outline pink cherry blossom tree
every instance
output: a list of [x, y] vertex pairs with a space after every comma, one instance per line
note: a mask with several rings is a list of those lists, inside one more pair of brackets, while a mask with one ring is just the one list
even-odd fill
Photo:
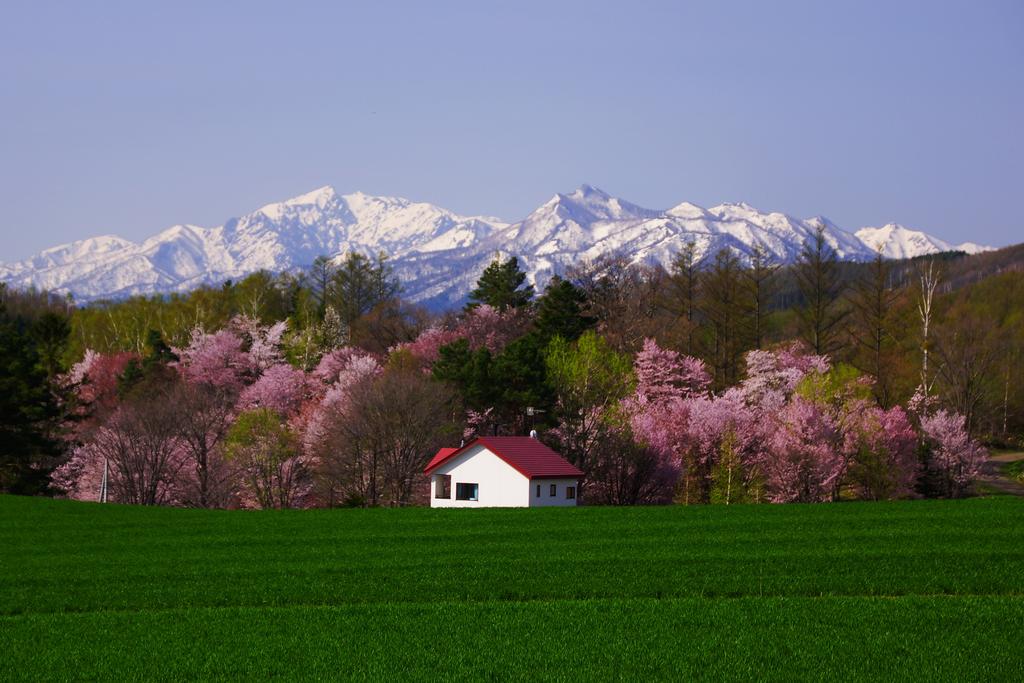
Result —
[[457, 330], [448, 330], [435, 326], [428, 328], [418, 335], [414, 341], [397, 345], [391, 349], [392, 353], [399, 351], [407, 351], [428, 369], [430, 365], [437, 361], [440, 355], [440, 348], [449, 344], [462, 337]]
[[90, 350], [86, 352], [83, 360], [73, 366], [69, 372], [63, 379], [64, 386], [71, 391], [75, 401], [71, 408], [71, 413], [75, 418], [69, 425], [70, 438], [79, 439], [116, 409], [118, 402], [118, 381], [130, 362], [138, 360], [138, 355], [130, 353], [100, 354]]
[[773, 502], [820, 502], [834, 499], [845, 470], [845, 460], [840, 452], [839, 431], [831, 416], [821, 406], [796, 396], [776, 413], [776, 419], [765, 435], [767, 451], [764, 463], [768, 499]]
[[487, 348], [492, 354], [500, 353], [510, 342], [525, 333], [529, 320], [523, 311], [513, 308], [503, 311], [486, 304], [482, 304], [467, 311], [455, 330], [459, 338], [466, 338], [471, 349]]
[[912, 496], [919, 472], [919, 463], [916, 452], [917, 436], [905, 411], [897, 406], [886, 411], [879, 407], [858, 401], [845, 412], [841, 425], [843, 436], [843, 450], [848, 462], [848, 481], [859, 499], [878, 500]]
[[262, 324], [256, 319], [245, 316], [238, 316], [231, 321], [229, 326], [243, 341], [247, 351], [251, 365], [259, 371], [263, 371], [272, 366], [283, 362], [283, 344], [288, 325], [286, 321], [281, 321], [268, 326]]
[[243, 348], [243, 339], [230, 330], [223, 330], [213, 333], [206, 333], [197, 327], [192, 333], [189, 345], [183, 349], [176, 349], [175, 353], [179, 358], [177, 365], [183, 377], [189, 382], [209, 385], [225, 391], [238, 392], [255, 377], [256, 371], [249, 355]]
[[978, 442], [971, 438], [966, 428], [966, 421], [963, 415], [942, 409], [921, 418], [921, 427], [924, 444], [927, 449], [927, 467], [940, 481], [943, 494], [952, 497], [960, 497], [968, 492], [972, 480], [976, 478], [987, 455], [986, 451]]
[[239, 409], [243, 411], [258, 408], [270, 408], [286, 418], [298, 413], [307, 394], [307, 378], [304, 372], [285, 363], [280, 363], [266, 369], [257, 381], [243, 390], [239, 399]]
[[689, 402], [690, 417], [686, 433], [688, 447], [684, 457], [684, 499], [693, 501], [730, 503], [745, 502], [760, 502], [763, 498], [763, 467], [764, 455], [762, 434], [759, 428], [759, 414], [747, 405], [741, 392], [732, 390], [715, 397], [694, 397]]
[[752, 350], [745, 355], [746, 376], [739, 386], [748, 405], [759, 407], [763, 410], [769, 412], [782, 406], [795, 391], [800, 382], [810, 373], [824, 374], [830, 370], [830, 364], [827, 356], [811, 354], [803, 344], [798, 341], [775, 350]]
[[705, 393], [712, 382], [703, 361], [684, 355], [672, 350], [660, 348], [654, 339], [644, 339], [643, 347], [636, 355], [634, 361], [634, 369], [637, 379], [637, 396], [642, 401], [655, 402], [674, 399], [680, 399]]

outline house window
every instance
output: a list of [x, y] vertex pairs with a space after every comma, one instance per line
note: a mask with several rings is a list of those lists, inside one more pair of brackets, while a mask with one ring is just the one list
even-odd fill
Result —
[[566, 499], [575, 499], [576, 495], [576, 487], [572, 486], [566, 486]]
[[551, 484], [550, 487], [550, 496], [554, 498], [557, 494], [557, 484]]
[[451, 475], [436, 475], [435, 480], [435, 498], [440, 499], [450, 499], [451, 495]]
[[478, 483], [456, 483], [456, 500], [474, 501], [478, 500]]
[[541, 497], [541, 485], [537, 483], [536, 488], [536, 497]]

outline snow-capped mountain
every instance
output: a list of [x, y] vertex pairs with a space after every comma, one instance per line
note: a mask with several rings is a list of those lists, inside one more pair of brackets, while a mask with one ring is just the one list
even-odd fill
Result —
[[855, 233], [856, 237], [872, 249], [881, 251], [885, 257], [894, 259], [909, 258], [925, 254], [947, 251], [963, 251], [971, 255], [992, 249], [969, 241], [955, 245], [920, 231], [910, 229], [898, 224], [891, 223], [879, 228], [863, 227]]
[[524, 219], [511, 225], [493, 217], [460, 215], [428, 203], [356, 193], [339, 196], [331, 186], [264, 207], [214, 228], [178, 224], [138, 244], [115, 236], [96, 237], [49, 249], [24, 261], [0, 266], [0, 279], [16, 287], [34, 286], [72, 294], [80, 301], [148, 293], [178, 291], [238, 278], [262, 269], [276, 272], [306, 267], [319, 255], [341, 256], [350, 251], [388, 253], [409, 299], [441, 307], [459, 303], [495, 254], [516, 255], [537, 288], [572, 264], [610, 254], [626, 255], [636, 262], [668, 264], [684, 243], [693, 241], [701, 258], [727, 246], [745, 258], [759, 246], [780, 263], [793, 262], [806, 239], [822, 225], [829, 243], [842, 260], [867, 260], [879, 250], [887, 257], [900, 258], [954, 249], [974, 252], [986, 249], [970, 242], [955, 247], [937, 238], [893, 224], [848, 233], [823, 217], [800, 219], [778, 212], [765, 213], [741, 203], [704, 208], [684, 202], [666, 210], [645, 209], [585, 184], [571, 194], [556, 194]]

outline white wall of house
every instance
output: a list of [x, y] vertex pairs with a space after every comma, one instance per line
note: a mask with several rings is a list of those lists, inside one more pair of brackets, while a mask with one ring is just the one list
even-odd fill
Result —
[[[567, 487], [573, 487], [578, 498], [579, 491], [578, 480], [565, 478], [566, 479], [535, 479], [530, 482], [530, 500], [529, 505], [533, 507], [550, 506], [573, 506], [577, 505], [577, 499], [567, 497]], [[551, 495], [552, 486], [554, 486], [555, 495]]]
[[[529, 480], [522, 474], [496, 455], [480, 444], [470, 448], [455, 458], [443, 464], [431, 473], [431, 507], [526, 507], [530, 505]], [[456, 500], [457, 483], [475, 483], [479, 485], [478, 501]], [[436, 497], [437, 489], [436, 485], [437, 475], [451, 474], [450, 499], [440, 499]]]

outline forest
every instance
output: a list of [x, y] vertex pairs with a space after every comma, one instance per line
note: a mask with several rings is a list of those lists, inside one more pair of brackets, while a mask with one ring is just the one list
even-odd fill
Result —
[[485, 433], [525, 434], [531, 430], [587, 474], [580, 496], [586, 504], [813, 502], [967, 496], [989, 448], [1024, 444], [1024, 245], [975, 256], [951, 253], [903, 261], [839, 262], [820, 232], [792, 266], [779, 266], [758, 251], [747, 261], [726, 249], [699, 260], [695, 244], [685, 245], [669, 269], [635, 264], [623, 256], [581, 263], [535, 293], [514, 256], [496, 256], [460, 309], [435, 313], [405, 301], [385, 255], [349, 254], [340, 259], [319, 258], [304, 272], [254, 275], [185, 293], [78, 305], [48, 292], [0, 290], [0, 491], [150, 505], [265, 508], [416, 505], [426, 502], [422, 468], [435, 450]]

